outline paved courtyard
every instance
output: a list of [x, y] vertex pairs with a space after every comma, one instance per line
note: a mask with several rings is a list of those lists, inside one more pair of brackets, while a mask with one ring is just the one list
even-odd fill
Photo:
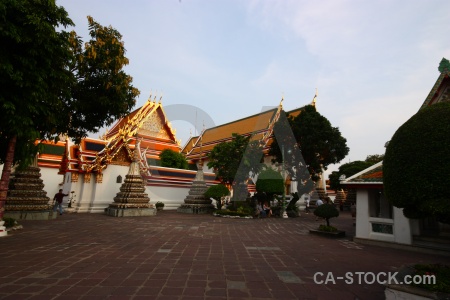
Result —
[[[331, 220], [332, 225], [347, 231], [347, 238], [331, 239], [310, 234], [309, 229], [316, 228], [322, 221], [315, 221], [313, 214], [303, 214], [300, 218], [233, 219], [202, 215], [192, 215], [180, 214], [173, 211], [163, 211], [152, 217], [117, 218], [96, 214], [65, 214], [52, 221], [20, 221], [25, 229], [14, 231], [8, 236], [0, 239], [1, 255], [0, 264], [0, 299], [384, 299], [384, 286], [377, 284], [358, 283], [358, 277], [355, 272], [396, 272], [402, 265], [414, 263], [450, 263], [449, 257], [353, 243], [354, 228], [349, 212], [342, 212], [339, 218]], [[313, 279], [316, 272], [322, 272], [325, 276], [317, 276], [318, 280], [325, 280], [329, 271], [336, 277], [345, 276], [346, 271], [353, 275], [354, 284], [346, 284], [345, 280], [335, 279], [336, 283], [316, 284]]]

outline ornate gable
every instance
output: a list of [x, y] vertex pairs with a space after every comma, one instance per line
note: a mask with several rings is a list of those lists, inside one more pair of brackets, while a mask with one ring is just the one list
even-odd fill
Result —
[[143, 122], [138, 131], [138, 135], [153, 137], [161, 139], [170, 139], [173, 135], [168, 127], [164, 118], [165, 117], [160, 108], [153, 113]]
[[110, 163], [110, 164], [115, 165], [119, 165], [128, 166], [131, 164], [132, 160], [129, 152], [126, 148], [127, 147], [122, 146], [120, 150], [118, 152], [113, 158]]

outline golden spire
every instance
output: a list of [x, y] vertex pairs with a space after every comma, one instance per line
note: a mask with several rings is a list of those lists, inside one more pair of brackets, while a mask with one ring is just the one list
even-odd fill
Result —
[[318, 89], [316, 88], [315, 94], [312, 101], [311, 105], [315, 107], [316, 105], [316, 103], [318, 95]]

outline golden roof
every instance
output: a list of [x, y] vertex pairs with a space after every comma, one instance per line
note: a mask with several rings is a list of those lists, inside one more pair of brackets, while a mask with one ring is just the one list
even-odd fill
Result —
[[[204, 157], [218, 144], [232, 140], [232, 134], [235, 133], [246, 136], [251, 136], [251, 140], [256, 140], [261, 141], [266, 152], [271, 143], [272, 143], [273, 127], [279, 116], [282, 111], [282, 100], [278, 107], [241, 119], [204, 130], [200, 135], [201, 136], [191, 137], [190, 139], [184, 147], [182, 151], [188, 159], [198, 159], [202, 152]], [[291, 116], [297, 117], [304, 107], [301, 107], [287, 112]], [[315, 105], [317, 95], [317, 91], [316, 94], [311, 105]]]

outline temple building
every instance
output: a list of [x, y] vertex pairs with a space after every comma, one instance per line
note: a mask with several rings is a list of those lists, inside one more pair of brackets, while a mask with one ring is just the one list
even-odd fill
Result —
[[[254, 115], [211, 128], [204, 129], [198, 137], [192, 137], [182, 149], [175, 132], [166, 116], [160, 98], [158, 102], [150, 97], [144, 105], [118, 121], [100, 138], [83, 138], [79, 144], [75, 144], [70, 138], [62, 137], [56, 144], [45, 140], [37, 161], [47, 193], [51, 199], [62, 187], [64, 194], [70, 194], [72, 205], [71, 211], [84, 212], [103, 213], [118, 193], [135, 155], [140, 157], [139, 164], [151, 205], [159, 201], [165, 203], [165, 209], [176, 209], [183, 205], [198, 172], [195, 166], [202, 156], [204, 162], [203, 177], [207, 187], [219, 183], [213, 171], [207, 168], [207, 154], [219, 143], [230, 141], [234, 132], [249, 137], [253, 140], [258, 140], [264, 145], [265, 163], [272, 164], [267, 154], [272, 142], [274, 125], [283, 111], [282, 100], [278, 106]], [[187, 170], [160, 167], [159, 156], [164, 149], [169, 149], [185, 154], [191, 168]], [[288, 112], [295, 116], [301, 112], [302, 107]], [[292, 182], [286, 193], [296, 190], [295, 182]], [[254, 184], [250, 180], [249, 191], [255, 191]], [[311, 105], [315, 105], [315, 96]], [[63, 202], [67, 203], [68, 197]]]
[[[231, 141], [233, 132], [246, 137], [251, 137], [251, 141], [258, 141], [263, 145], [264, 163], [268, 166], [273, 166], [271, 161], [272, 157], [268, 153], [273, 140], [273, 131], [275, 123], [278, 121], [281, 113], [286, 113], [294, 117], [298, 116], [301, 112], [303, 107], [285, 112], [283, 109], [283, 97], [278, 106], [268, 110], [240, 119], [224, 124], [210, 128], [204, 129], [199, 136], [191, 137], [182, 150], [189, 162], [194, 163], [199, 160], [200, 156], [203, 157], [204, 164], [204, 171], [213, 172], [213, 170], [207, 167], [207, 156], [215, 146], [221, 143]], [[295, 181], [291, 182], [289, 178], [286, 178], [287, 183], [286, 190], [286, 196], [297, 191], [297, 185]], [[321, 181], [317, 183], [317, 188], [321, 188], [325, 194], [324, 183]], [[255, 192], [255, 186], [251, 182], [248, 187], [250, 192]], [[317, 91], [310, 105], [316, 107]], [[257, 177], [256, 176], [251, 181], [256, 183]]]

